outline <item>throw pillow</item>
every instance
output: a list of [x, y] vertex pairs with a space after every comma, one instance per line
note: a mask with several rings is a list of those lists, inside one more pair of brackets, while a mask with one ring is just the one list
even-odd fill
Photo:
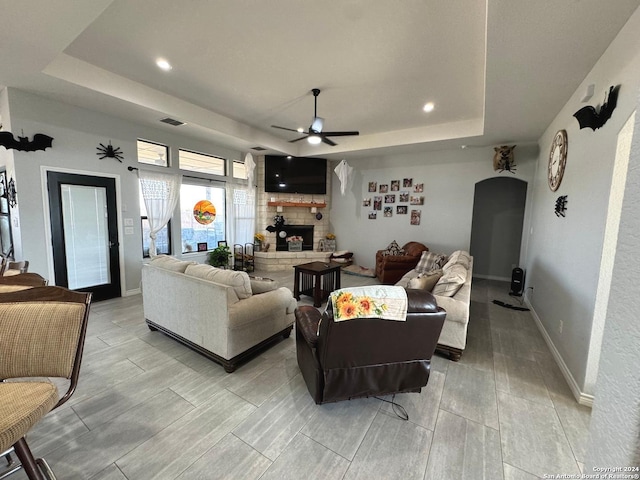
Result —
[[209, 265], [199, 264], [195, 265], [191, 265], [186, 269], [185, 274], [207, 280], [227, 286], [232, 287], [238, 299], [242, 300], [248, 298], [252, 295], [251, 286], [247, 272], [220, 269]]
[[448, 270], [452, 266], [456, 264], [461, 264], [467, 269], [469, 269], [470, 263], [470, 256], [468, 252], [459, 250], [453, 252], [449, 257], [446, 263], [443, 267], [443, 270]]
[[407, 288], [412, 289], [422, 289], [431, 292], [438, 281], [443, 275], [442, 270], [437, 270], [424, 274], [420, 274], [416, 277], [412, 278], [408, 283]]
[[399, 246], [395, 240], [394, 239], [389, 245], [383, 252], [383, 256], [392, 255], [396, 256], [399, 255], [404, 255], [405, 253], [403, 249]]
[[465, 283], [467, 275], [467, 270], [463, 265], [457, 264], [451, 267], [447, 270], [445, 270], [443, 276], [438, 281], [433, 289], [432, 294], [437, 295], [451, 297], [455, 295]]
[[249, 276], [251, 287], [252, 293], [254, 295], [276, 290], [279, 286], [278, 282], [273, 280], [269, 278], [257, 277]]
[[421, 257], [419, 261], [415, 268], [416, 271], [420, 273], [427, 273], [442, 268], [446, 261], [446, 256], [427, 251], [423, 251]]

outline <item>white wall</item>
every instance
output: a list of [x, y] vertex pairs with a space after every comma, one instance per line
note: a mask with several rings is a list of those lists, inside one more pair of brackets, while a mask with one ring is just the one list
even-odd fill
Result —
[[[636, 96], [640, 83], [640, 22], [640, 10], [637, 10], [602, 57], [539, 140], [540, 152], [537, 171], [531, 187], [533, 191], [532, 229], [529, 233], [527, 259], [527, 287], [534, 287], [528, 298], [554, 349], [575, 393], [584, 395], [583, 402], [588, 403], [592, 394], [597, 365], [588, 358], [599, 353], [600, 345], [592, 335], [592, 330], [600, 328], [594, 322], [597, 292], [608, 289], [600, 276], [602, 257], [615, 254], [615, 249], [605, 248], [604, 234], [608, 211], [618, 134], [636, 106]], [[589, 104], [601, 103], [605, 92], [612, 85], [621, 84], [617, 108], [606, 125], [594, 132], [590, 129], [581, 129], [572, 114], [585, 105], [580, 102], [587, 85], [595, 83], [596, 94]], [[557, 192], [550, 191], [547, 182], [547, 162], [552, 139], [558, 129], [566, 129], [568, 136], [568, 156], [564, 178]], [[555, 200], [561, 195], [568, 195], [566, 218], [557, 217], [554, 213]]]
[[[43, 191], [41, 166], [51, 169], [65, 169], [97, 175], [104, 174], [116, 177], [120, 181], [119, 201], [119, 230], [123, 233], [123, 218], [133, 218], [134, 235], [122, 235], [125, 292], [138, 290], [141, 277], [142, 253], [138, 182], [136, 174], [126, 170], [128, 165], [137, 166], [136, 140], [140, 138], [168, 145], [172, 153], [182, 148], [213, 154], [225, 158], [242, 160], [241, 152], [230, 150], [180, 135], [178, 126], [175, 132], [159, 128], [151, 128], [106, 115], [51, 100], [15, 89], [7, 89], [12, 132], [21, 132], [30, 137], [37, 133], [44, 133], [54, 138], [52, 148], [35, 152], [14, 152], [16, 189], [18, 193], [18, 208], [15, 212], [19, 219], [19, 228], [13, 230], [19, 235], [18, 242], [22, 249], [18, 257], [30, 260], [30, 271], [38, 272], [53, 281], [47, 252], [51, 251], [44, 234], [49, 221], [48, 214], [43, 208], [46, 195]], [[96, 148], [100, 143], [106, 144], [110, 141], [114, 147], [120, 147], [124, 155], [123, 164], [110, 157], [99, 161]], [[173, 249], [180, 257], [180, 222], [172, 222]], [[204, 256], [195, 253], [189, 257], [203, 262]], [[178, 171], [176, 164], [170, 169]]]
[[[349, 164], [354, 168], [354, 177], [344, 197], [340, 195], [340, 182], [333, 182], [332, 193], [331, 222], [338, 239], [338, 248], [354, 251], [356, 263], [362, 266], [373, 267], [375, 263], [375, 251], [386, 247], [393, 239], [400, 245], [410, 241], [417, 241], [425, 244], [434, 252], [448, 254], [457, 249], [469, 250], [470, 242], [475, 184], [479, 181], [497, 176], [514, 175], [508, 172], [498, 173], [493, 170], [492, 161], [494, 152], [492, 147], [482, 147], [385, 156], [348, 160]], [[363, 198], [373, 198], [374, 194], [368, 192], [368, 182], [388, 183], [402, 178], [413, 178], [414, 183], [424, 183], [424, 206], [409, 206], [409, 213], [414, 207], [422, 210], [420, 226], [410, 225], [410, 215], [397, 215], [395, 211], [396, 201], [392, 218], [385, 218], [380, 210], [376, 220], [368, 220], [368, 214], [372, 207], [362, 207]], [[519, 146], [516, 150], [517, 171], [515, 177], [528, 182], [533, 176], [537, 154], [537, 146]]]

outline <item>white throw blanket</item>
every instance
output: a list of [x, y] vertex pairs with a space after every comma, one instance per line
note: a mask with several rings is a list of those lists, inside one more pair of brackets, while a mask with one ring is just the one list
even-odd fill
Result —
[[405, 321], [408, 307], [408, 301], [405, 288], [397, 286], [363, 286], [337, 290], [331, 293], [330, 298], [332, 304], [334, 321], [337, 322], [359, 318], [378, 318], [399, 321]]

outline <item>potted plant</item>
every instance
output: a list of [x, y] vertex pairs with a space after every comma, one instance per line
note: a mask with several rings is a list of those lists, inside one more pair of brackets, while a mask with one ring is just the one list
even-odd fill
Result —
[[207, 263], [215, 267], [224, 268], [228, 266], [231, 254], [230, 246], [225, 245], [219, 245], [218, 247], [208, 253], [207, 258]]
[[264, 243], [265, 239], [265, 235], [261, 233], [256, 233], [254, 236], [254, 250], [257, 251], [261, 251], [262, 249], [262, 244]]

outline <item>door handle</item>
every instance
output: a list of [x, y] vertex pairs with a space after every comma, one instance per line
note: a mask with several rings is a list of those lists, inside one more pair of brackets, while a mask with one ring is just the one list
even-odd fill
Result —
[[119, 246], [119, 243], [117, 242], [113, 242], [111, 241], [110, 240], [109, 245], [110, 248], [117, 247]]

